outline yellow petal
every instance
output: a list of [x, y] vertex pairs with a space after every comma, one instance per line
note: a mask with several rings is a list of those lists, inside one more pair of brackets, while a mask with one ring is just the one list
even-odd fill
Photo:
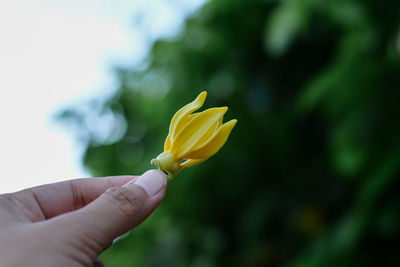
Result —
[[169, 131], [172, 141], [178, 133], [177, 130], [178, 130], [187, 123], [182, 119], [186, 118], [193, 112], [201, 107], [206, 99], [207, 93], [206, 91], [202, 91], [194, 101], [186, 105], [176, 112], [171, 121]]
[[189, 153], [210, 130], [223, 116], [227, 112], [227, 107], [222, 107], [220, 108], [211, 108], [197, 114], [197, 116], [188, 123], [182, 130], [173, 140], [170, 151], [174, 154], [177, 159], [184, 159], [187, 153]]
[[186, 155], [187, 158], [194, 159], [206, 159], [212, 156], [219, 151], [222, 146], [224, 145], [228, 138], [237, 121], [238, 120], [231, 120], [220, 127], [214, 135], [210, 138], [208, 142], [204, 143], [199, 149], [191, 151], [191, 152]]
[[192, 148], [192, 150], [196, 150], [200, 148], [203, 144], [207, 142], [211, 137], [218, 129], [222, 124], [223, 119], [223, 115], [210, 129], [202, 138], [198, 143], [197, 145]]
[[188, 160], [187, 160], [179, 165], [182, 167], [190, 167], [198, 164], [206, 160], [207, 159], [190, 159]]
[[164, 151], [169, 151], [169, 150], [171, 146], [170, 136], [169, 133], [165, 141], [164, 146]]
[[[196, 114], [192, 114], [187, 117], [182, 118], [182, 119], [179, 124], [178, 124], [174, 130], [175, 136], [183, 129], [185, 125], [191, 121], [194, 117], [198, 115], [198, 113], [194, 113]], [[170, 134], [169, 133], [165, 141], [164, 146], [164, 151], [169, 151], [169, 150], [171, 146], [172, 138]]]
[[190, 114], [190, 115], [181, 119], [181, 120], [176, 126], [173, 131], [174, 135], [170, 138], [172, 143], [172, 141], [182, 130], [192, 119], [196, 117], [199, 113], [193, 113], [195, 114]]

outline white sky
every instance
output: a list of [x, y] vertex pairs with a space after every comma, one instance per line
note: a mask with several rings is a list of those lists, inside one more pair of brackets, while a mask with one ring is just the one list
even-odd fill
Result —
[[73, 140], [73, 135], [54, 121], [54, 116], [65, 107], [93, 98], [112, 93], [116, 86], [112, 70], [112, 66], [135, 66], [147, 55], [150, 43], [160, 36], [165, 37], [172, 36], [179, 31], [185, 15], [194, 11], [203, 4], [205, 0], [169, 0], [116, 0], [112, 1], [100, 0], [14, 0], [0, 2], [0, 193], [10, 192], [40, 184], [80, 177], [87, 177], [81, 163], [81, 147]]

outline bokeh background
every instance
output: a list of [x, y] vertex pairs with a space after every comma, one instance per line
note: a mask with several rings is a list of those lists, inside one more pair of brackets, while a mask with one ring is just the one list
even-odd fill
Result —
[[[150, 160], [161, 152], [171, 118], [175, 111], [193, 99], [204, 89], [209, 92], [205, 107], [230, 106], [225, 120], [236, 118], [238, 122], [227, 143], [217, 155], [200, 165], [186, 169], [168, 184], [168, 192], [162, 204], [148, 220], [128, 235], [115, 242], [101, 257], [107, 266], [400, 266], [400, 182], [399, 178], [400, 156], [400, 2], [391, 0], [285, 0], [210, 0], [184, 19], [182, 29], [175, 34], [152, 41], [148, 55], [136, 66], [114, 66], [114, 74], [118, 82], [114, 92], [108, 96], [68, 108], [58, 114], [58, 119], [71, 128], [84, 146], [83, 160], [85, 168], [94, 176], [142, 173], [150, 168]], [[103, 121], [113, 130], [99, 136], [94, 120]], [[140, 22], [140, 18], [133, 16], [131, 20]]]
[[[65, 0], [14, 0], [12, 1], [0, 1], [0, 78], [0, 164], [3, 177], [0, 181], [0, 193], [11, 192], [40, 184], [55, 182], [76, 177], [86, 177], [90, 175], [82, 165], [81, 155], [85, 152], [86, 144], [79, 139], [71, 138], [71, 132], [62, 121], [55, 119], [60, 111], [75, 105], [81, 109], [91, 109], [86, 103], [106, 98], [115, 93], [119, 85], [118, 77], [114, 72], [114, 66], [127, 68], [140, 67], [148, 56], [154, 41], [160, 38], [170, 38], [182, 31], [185, 18], [200, 8], [205, 0], [176, 1], [152, 0]], [[96, 132], [96, 138], [102, 142], [113, 129], [112, 123], [113, 117], [111, 112], [103, 113], [101, 117], [86, 116], [92, 132]]]

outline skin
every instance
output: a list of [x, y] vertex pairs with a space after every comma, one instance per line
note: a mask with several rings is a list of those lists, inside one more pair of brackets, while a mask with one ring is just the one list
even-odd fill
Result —
[[97, 258], [99, 254], [110, 246], [115, 238], [129, 231], [145, 220], [158, 205], [164, 197], [166, 190], [166, 182], [165, 175], [159, 171], [151, 170], [139, 177], [129, 176], [78, 179], [26, 189], [15, 193], [0, 195], [0, 266], [104, 266]]

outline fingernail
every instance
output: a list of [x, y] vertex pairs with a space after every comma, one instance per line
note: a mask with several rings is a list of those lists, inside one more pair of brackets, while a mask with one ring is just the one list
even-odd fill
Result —
[[167, 182], [167, 181], [166, 177], [164, 173], [158, 170], [149, 170], [142, 175], [136, 180], [135, 184], [140, 186], [145, 190], [149, 197], [153, 197], [154, 196], [164, 188]]

